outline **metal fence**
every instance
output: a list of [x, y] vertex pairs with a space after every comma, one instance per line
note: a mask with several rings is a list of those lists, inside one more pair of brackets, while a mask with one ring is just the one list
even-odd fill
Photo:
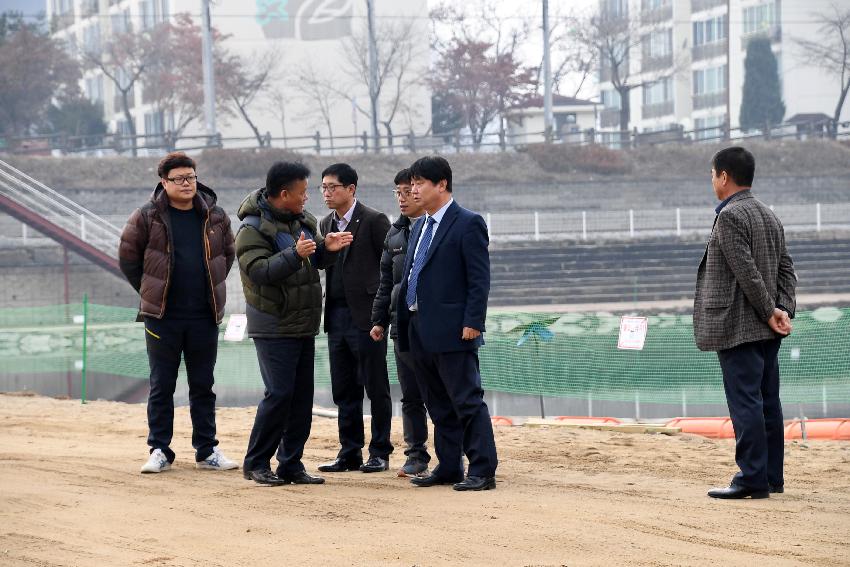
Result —
[[[377, 141], [365, 132], [351, 136], [324, 136], [318, 131], [309, 136], [275, 137], [268, 132], [260, 137], [231, 137], [196, 135], [178, 137], [169, 132], [134, 136], [111, 134], [88, 136], [67, 136], [62, 134], [22, 137], [0, 137], [0, 153], [42, 155], [70, 155], [77, 154], [99, 156], [127, 154], [158, 155], [175, 150], [189, 151], [210, 148], [246, 149], [253, 148], [278, 148], [306, 154], [325, 155], [360, 153], [442, 153], [515, 151], [533, 143], [550, 143], [577, 146], [598, 144], [614, 149], [632, 148], [650, 145], [704, 143], [724, 141], [737, 142], [753, 138], [771, 140], [827, 138], [850, 140], [850, 123], [836, 123], [830, 119], [817, 119], [805, 122], [785, 123], [756, 130], [732, 129], [727, 133], [723, 125], [690, 130], [677, 126], [662, 131], [640, 132], [636, 129], [623, 131], [590, 129], [559, 132], [487, 132], [478, 139], [461, 130], [439, 134], [422, 134], [381, 135]], [[604, 109], [601, 114], [619, 112], [615, 109]]]
[[[709, 207], [653, 209], [534, 211], [481, 213], [486, 219], [491, 239], [495, 242], [506, 241], [566, 239], [577, 240], [628, 240], [634, 238], [665, 236], [681, 236], [707, 234], [713, 225], [714, 211]], [[839, 230], [850, 230], [850, 202], [824, 204], [820, 203], [770, 206], [783, 221], [786, 232], [817, 232]], [[4, 215], [0, 220], [0, 246], [50, 246], [56, 244], [28, 226]], [[76, 225], [75, 233], [85, 240], [91, 237], [89, 221], [83, 216], [67, 218], [62, 226]], [[119, 227], [123, 226], [128, 215], [101, 215], [103, 219]], [[236, 216], [231, 216], [234, 229], [241, 223]], [[387, 214], [393, 221], [395, 215]]]

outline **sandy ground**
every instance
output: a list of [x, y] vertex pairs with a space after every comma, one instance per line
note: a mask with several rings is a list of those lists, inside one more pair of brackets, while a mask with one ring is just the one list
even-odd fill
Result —
[[[39, 397], [0, 395], [0, 566], [105, 566], [380, 565], [655, 566], [670, 565], [755, 566], [850, 565], [850, 442], [787, 443], [786, 493], [757, 501], [715, 501], [705, 496], [706, 488], [726, 482], [734, 471], [731, 441], [715, 441], [687, 435], [669, 436], [569, 430], [556, 428], [498, 427], [496, 432], [500, 461], [497, 491], [458, 494], [449, 487], [417, 489], [391, 472], [367, 475], [357, 472], [329, 476], [325, 486], [261, 487], [242, 479], [240, 471], [214, 472], [194, 470], [187, 408], [177, 409], [174, 449], [178, 456], [173, 469], [157, 476], [137, 473], [146, 456], [145, 406], [106, 402], [88, 403]], [[233, 458], [242, 459], [254, 414], [254, 408], [222, 408], [217, 416], [222, 450]], [[335, 420], [316, 417], [304, 460], [309, 470], [336, 454]], [[400, 429], [396, 421], [392, 439], [400, 444]], [[391, 459], [394, 467], [403, 461], [400, 451]]]

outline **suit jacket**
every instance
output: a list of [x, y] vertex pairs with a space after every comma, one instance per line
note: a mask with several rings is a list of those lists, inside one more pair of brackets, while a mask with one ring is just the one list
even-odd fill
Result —
[[[483, 218], [453, 202], [448, 208], [434, 234], [417, 281], [417, 303], [422, 345], [426, 351], [436, 353], [478, 349], [483, 343], [483, 335], [473, 340], [461, 340], [462, 328], [469, 327], [484, 332], [488, 297], [490, 286], [490, 270], [487, 227]], [[425, 223], [425, 215], [412, 228], [398, 299], [397, 310], [399, 349], [409, 351], [409, 337], [408, 332], [410, 312], [405, 299], [416, 248]]]
[[[341, 251], [343, 266], [343, 277], [346, 301], [351, 311], [353, 321], [358, 328], [367, 331], [371, 329], [371, 314], [373, 302], [378, 289], [380, 277], [380, 262], [384, 240], [390, 226], [389, 220], [385, 214], [370, 208], [357, 201], [352, 214], [350, 222], [346, 228], [354, 237], [352, 244]], [[323, 235], [331, 232], [334, 213], [332, 212], [320, 221], [320, 229]], [[337, 268], [336, 264], [326, 269], [326, 281], [333, 277], [333, 271]], [[326, 300], [324, 329], [327, 333], [328, 307]]]
[[717, 217], [698, 271], [694, 304], [694, 332], [698, 349], [710, 351], [724, 350], [743, 343], [776, 338], [777, 336], [766, 323], [776, 307], [784, 308], [793, 318], [796, 306], [795, 290], [797, 280], [792, 260], [787, 250], [782, 224], [772, 210], [754, 197], [749, 189], [734, 195]]

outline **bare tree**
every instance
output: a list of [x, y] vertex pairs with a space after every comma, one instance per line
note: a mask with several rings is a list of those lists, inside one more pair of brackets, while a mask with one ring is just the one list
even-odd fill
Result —
[[288, 98], [284, 91], [279, 87], [272, 90], [268, 97], [268, 111], [280, 121], [281, 130], [285, 149], [287, 146], [286, 114], [288, 102]]
[[137, 156], [137, 130], [130, 108], [135, 104], [134, 95], [135, 86], [142, 76], [161, 58], [161, 47], [167, 44], [164, 37], [167, 32], [164, 26], [158, 26], [150, 30], [132, 31], [115, 34], [103, 45], [83, 45], [81, 54], [84, 64], [91, 68], [100, 70], [105, 77], [112, 82], [120, 97], [121, 109], [130, 134], [132, 154]]
[[[550, 46], [553, 64], [552, 69], [552, 84], [553, 92], [562, 92], [568, 80], [572, 80], [575, 85], [571, 92], [571, 96], [578, 97], [587, 83], [597, 73], [599, 62], [599, 52], [586, 44], [574, 40], [576, 31], [583, 21], [580, 15], [573, 13], [563, 16], [557, 13], [550, 18]], [[538, 92], [542, 82], [540, 76], [543, 66], [541, 58], [537, 74]]]
[[835, 3], [832, 7], [832, 13], [823, 13], [818, 15], [817, 21], [821, 24], [818, 35], [816, 40], [803, 39], [795, 39], [803, 51], [803, 62], [824, 69], [840, 81], [839, 96], [833, 113], [832, 122], [829, 127], [830, 135], [834, 138], [837, 134], [837, 127], [844, 104], [850, 91], [850, 9], [841, 10]]
[[[536, 89], [540, 71], [536, 68], [526, 67], [521, 64], [520, 48], [527, 41], [534, 27], [525, 10], [507, 14], [496, 0], [483, 0], [482, 2], [462, 4], [443, 1], [431, 10], [430, 17], [434, 30], [432, 47], [440, 57], [438, 76], [431, 84], [455, 92], [445, 100], [454, 112], [461, 113], [472, 134], [475, 147], [480, 146], [485, 131], [492, 120], [498, 118], [500, 139], [505, 139], [507, 114], [510, 107], [523, 101], [529, 93], [529, 87]], [[452, 67], [458, 72], [468, 76], [455, 75], [455, 88], [446, 83]], [[489, 83], [475, 86], [469, 74]]]
[[223, 110], [230, 115], [236, 115], [242, 118], [251, 129], [260, 146], [265, 146], [265, 138], [250, 115], [249, 107], [269, 92], [275, 79], [275, 75], [281, 56], [273, 49], [265, 52], [246, 57], [235, 55], [228, 55], [221, 65], [221, 72], [217, 76], [218, 83], [223, 90], [225, 101]]
[[[144, 90], [147, 99], [151, 100], [158, 109], [170, 114], [173, 120], [173, 127], [169, 134], [172, 142], [175, 144], [189, 124], [203, 115], [204, 95], [203, 88], [202, 43], [200, 26], [196, 25], [189, 14], [178, 14], [174, 23], [164, 23], [158, 35], [161, 45], [161, 49], [167, 56], [154, 61], [145, 73], [145, 85]], [[213, 29], [214, 45], [213, 59], [219, 77], [230, 71], [227, 67], [228, 56], [222, 42], [226, 38]], [[216, 94], [220, 103], [224, 101], [224, 88], [218, 88]]]
[[337, 89], [331, 86], [334, 81], [318, 74], [312, 64], [307, 63], [296, 72], [296, 79], [301, 86], [303, 99], [310, 110], [302, 119], [311, 120], [314, 126], [322, 125], [327, 128], [331, 149], [334, 149], [334, 140], [332, 116], [333, 107], [340, 98]]
[[[631, 109], [630, 94], [632, 90], [678, 74], [687, 66], [687, 56], [683, 52], [677, 59], [673, 57], [672, 43], [670, 63], [650, 72], [645, 69], [639, 69], [633, 63], [634, 53], [640, 56], [641, 48], [652, 33], [665, 29], [662, 24], [641, 18], [630, 18], [627, 13], [608, 10], [594, 12], [584, 18], [578, 18], [567, 35], [587, 53], [598, 53], [601, 82], [609, 82], [620, 97], [619, 127], [621, 131], [629, 131], [631, 119]], [[642, 56], [647, 57], [648, 53], [645, 48]]]
[[[419, 54], [413, 35], [414, 19], [387, 23], [382, 23], [376, 26], [374, 33], [377, 56], [377, 69], [375, 86], [369, 92], [370, 107], [366, 108], [354, 100], [353, 104], [358, 112], [372, 122], [372, 108], [376, 109], [375, 121], [384, 126], [391, 147], [394, 134], [393, 122], [399, 113], [413, 111], [407, 104], [407, 95], [420, 81], [419, 75], [424, 74], [425, 69], [416, 69], [414, 64]], [[341, 56], [348, 63], [344, 67], [349, 80], [343, 88], [332, 87], [339, 97], [349, 99], [351, 89], [356, 85], [370, 85], [369, 40], [367, 31], [363, 30], [346, 39], [341, 46]], [[379, 151], [379, 141], [375, 139], [375, 151]]]

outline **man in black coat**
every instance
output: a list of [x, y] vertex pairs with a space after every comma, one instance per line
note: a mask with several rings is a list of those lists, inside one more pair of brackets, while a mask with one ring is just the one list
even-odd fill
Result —
[[398, 202], [401, 215], [393, 224], [386, 237], [381, 262], [381, 276], [379, 288], [373, 305], [372, 316], [373, 327], [370, 334], [375, 341], [382, 341], [389, 326], [390, 336], [394, 341], [394, 350], [398, 379], [402, 393], [402, 417], [404, 440], [407, 446], [405, 453], [407, 460], [397, 474], [402, 477], [419, 475], [427, 470], [430, 459], [427, 449], [427, 413], [413, 368], [414, 362], [410, 353], [400, 351], [396, 340], [398, 333], [396, 318], [398, 296], [401, 283], [411, 226], [425, 211], [421, 204], [412, 199], [411, 174], [407, 168], [397, 173], [394, 181], [396, 188], [393, 192]]
[[[319, 223], [322, 234], [343, 231], [351, 232], [353, 243], [339, 255], [337, 262], [326, 270], [326, 293], [324, 327], [328, 340], [333, 400], [338, 408], [338, 420], [340, 447], [336, 460], [318, 467], [321, 472], [340, 472], [360, 469], [363, 473], [385, 471], [389, 466], [389, 456], [393, 449], [390, 439], [392, 408], [386, 360], [387, 340], [373, 341], [370, 336], [372, 307], [379, 284], [380, 270], [379, 266], [384, 240], [390, 226], [387, 216], [358, 202], [355, 196], [358, 178], [356, 171], [349, 164], [337, 163], [323, 170], [320, 188], [325, 203], [332, 212]], [[363, 390], [370, 399], [372, 418], [368, 460], [363, 464], [362, 450], [365, 444], [363, 417]]]

